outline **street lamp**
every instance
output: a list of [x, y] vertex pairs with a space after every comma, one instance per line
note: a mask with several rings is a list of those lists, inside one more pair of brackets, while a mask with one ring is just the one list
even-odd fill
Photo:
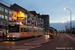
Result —
[[67, 20], [67, 28], [68, 26], [68, 19], [66, 18], [62, 18]]
[[62, 18], [67, 20], [67, 21], [66, 32], [68, 27], [68, 19], [66, 18]]
[[71, 10], [68, 8], [64, 8], [64, 10], [69, 10], [70, 12], [70, 31], [72, 35], [72, 18], [71, 14], [72, 14]]
[[65, 31], [67, 27], [64, 21], [61, 22], [65, 25]]

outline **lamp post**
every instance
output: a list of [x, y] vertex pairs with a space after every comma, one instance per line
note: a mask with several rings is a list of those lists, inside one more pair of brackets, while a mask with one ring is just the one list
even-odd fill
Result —
[[64, 21], [61, 22], [65, 25], [65, 31], [67, 27]]
[[66, 32], [67, 34], [68, 23], [68, 19], [66, 18], [62, 18], [67, 20]]
[[71, 14], [72, 14], [71, 10], [68, 8], [64, 8], [64, 10], [69, 10], [70, 12], [70, 31], [72, 35], [72, 18]]

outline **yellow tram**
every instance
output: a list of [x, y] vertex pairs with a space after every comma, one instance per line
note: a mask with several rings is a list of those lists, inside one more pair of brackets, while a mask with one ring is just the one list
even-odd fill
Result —
[[24, 25], [20, 22], [9, 22], [9, 27], [8, 25], [9, 30], [8, 28], [9, 32], [7, 38], [7, 40], [13, 39], [14, 40], [24, 38], [33, 37], [42, 36], [43, 34], [43, 29], [42, 28], [29, 26]]

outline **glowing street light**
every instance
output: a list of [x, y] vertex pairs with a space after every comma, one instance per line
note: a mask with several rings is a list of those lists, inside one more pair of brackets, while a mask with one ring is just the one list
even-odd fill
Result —
[[72, 18], [71, 14], [72, 14], [70, 9], [68, 8], [64, 8], [64, 10], [69, 10], [70, 12], [70, 31], [72, 35]]
[[67, 20], [67, 27], [68, 25], [68, 19], [66, 18], [62, 18]]
[[67, 33], [68, 23], [68, 19], [66, 18], [62, 18], [67, 20], [67, 27], [65, 24], [66, 29], [66, 33]]
[[66, 8], [63, 9], [66, 10]]
[[64, 21], [61, 22], [65, 25], [65, 31], [66, 29], [66, 25]]
[[65, 23], [63, 20], [62, 23]]

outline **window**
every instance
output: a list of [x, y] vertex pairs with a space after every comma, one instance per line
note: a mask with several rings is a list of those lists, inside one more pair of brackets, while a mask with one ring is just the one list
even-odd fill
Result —
[[0, 7], [0, 11], [3, 12], [4, 12], [4, 8]]
[[34, 33], [38, 33], [38, 31], [34, 29]]
[[32, 32], [32, 28], [30, 28], [30, 32]]
[[5, 23], [5, 26], [8, 26], [8, 23]]
[[19, 25], [10, 25], [8, 26], [9, 32], [19, 32]]
[[3, 18], [1, 16], [3, 15], [0, 14], [0, 18]]
[[11, 21], [11, 17], [9, 17], [10, 22]]
[[2, 15], [2, 19], [4, 19], [4, 15]]
[[5, 13], [8, 14], [8, 10], [6, 9], [5, 8]]
[[23, 32], [23, 28], [21, 26], [21, 32]]
[[0, 22], [0, 25], [3, 25], [3, 22]]
[[24, 32], [29, 32], [29, 28], [24, 28]]
[[0, 18], [4, 19], [4, 15], [1, 15], [0, 13]]
[[5, 19], [8, 20], [8, 16], [5, 16]]
[[0, 6], [0, 10], [1, 12], [1, 8]]
[[2, 12], [4, 12], [4, 8], [1, 8]]
[[11, 15], [11, 11], [9, 11], [9, 15]]
[[16, 18], [16, 15], [15, 16]]
[[12, 15], [13, 17], [13, 12]]

